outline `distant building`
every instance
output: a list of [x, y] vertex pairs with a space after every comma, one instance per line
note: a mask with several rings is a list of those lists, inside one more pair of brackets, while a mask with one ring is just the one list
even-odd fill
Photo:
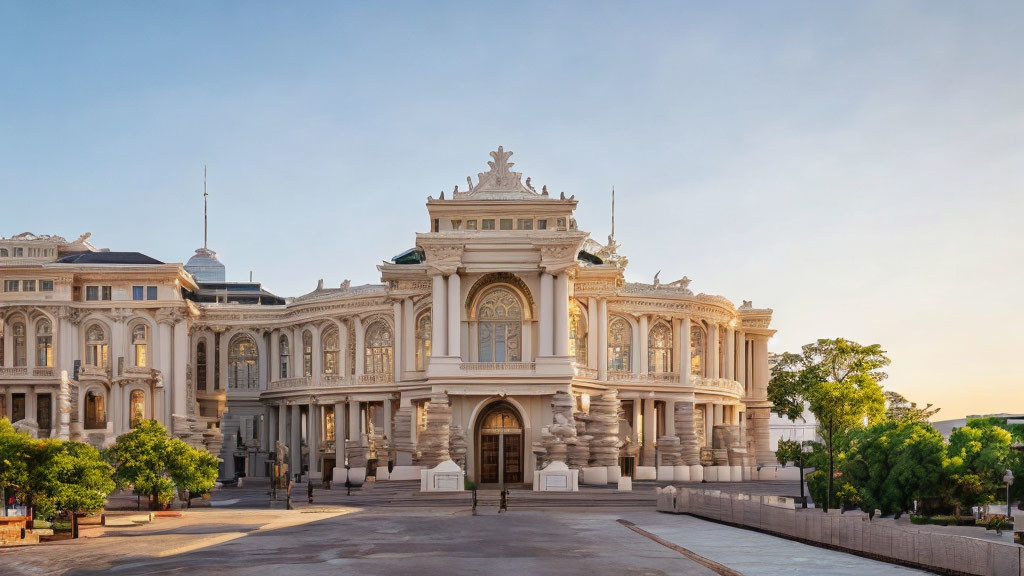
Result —
[[932, 426], [943, 435], [947, 441], [954, 430], [967, 425], [967, 420], [982, 418], [1006, 418], [1008, 424], [1024, 424], [1024, 414], [1016, 414], [996, 413], [998, 414], [974, 415], [969, 415], [964, 418], [947, 420], [932, 422]]

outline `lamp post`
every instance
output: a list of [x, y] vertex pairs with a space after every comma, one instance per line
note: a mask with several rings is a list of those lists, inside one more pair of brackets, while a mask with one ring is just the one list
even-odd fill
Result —
[[799, 463], [800, 475], [800, 487], [801, 507], [805, 509], [807, 508], [804, 483], [804, 462], [805, 454], [810, 453], [810, 446], [804, 442], [801, 442], [800, 449]]
[[1012, 517], [1011, 511], [1010, 496], [1010, 490], [1012, 483], [1013, 485], [1014, 478], [1013, 474], [1011, 470], [1007, 469], [1005, 474], [1003, 480], [1007, 487], [1006, 489], [1007, 499], [1007, 511], [1006, 515], [1008, 519]]

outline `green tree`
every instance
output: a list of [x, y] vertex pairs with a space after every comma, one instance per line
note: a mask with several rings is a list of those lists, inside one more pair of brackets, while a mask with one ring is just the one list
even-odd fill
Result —
[[1002, 478], [1007, 468], [1012, 464], [1011, 453], [1011, 433], [985, 419], [970, 420], [967, 426], [955, 429], [950, 436], [944, 469], [945, 483], [948, 495], [956, 504], [959, 514], [960, 508], [982, 505], [994, 500], [999, 489], [1003, 487]]
[[865, 429], [852, 432], [844, 466], [844, 479], [857, 489], [863, 508], [870, 512], [878, 508], [884, 514], [895, 514], [897, 518], [904, 512], [912, 510], [915, 501], [936, 495], [939, 491], [945, 453], [943, 437], [928, 423], [909, 418], [898, 420], [884, 420]]
[[801, 416], [805, 405], [815, 415], [828, 457], [827, 470], [827, 496], [823, 504], [826, 511], [831, 507], [836, 466], [836, 456], [849, 431], [880, 420], [884, 414], [885, 400], [879, 383], [888, 376], [881, 370], [891, 362], [878, 344], [864, 346], [848, 340], [839, 339], [820, 339], [814, 343], [803, 346], [801, 353], [785, 353], [775, 357], [772, 364], [768, 395], [773, 404], [773, 411], [792, 420]]
[[211, 454], [191, 447], [179, 439], [172, 439], [164, 426], [155, 420], [142, 420], [129, 432], [120, 436], [115, 443], [107, 452], [107, 458], [115, 465], [114, 480], [120, 488], [133, 487], [138, 494], [147, 496], [151, 507], [155, 508], [170, 501], [176, 487], [179, 492], [203, 493], [212, 488], [216, 480], [218, 459]]
[[50, 439], [39, 442], [30, 475], [30, 484], [35, 494], [36, 511], [42, 517], [51, 519], [57, 511], [67, 511], [75, 514], [90, 513], [101, 509], [105, 506], [107, 497], [115, 488], [111, 466], [103, 460], [98, 449], [83, 443]]
[[[30, 463], [36, 450], [35, 446], [38, 442], [28, 434], [15, 429], [7, 418], [0, 418], [0, 499], [5, 498], [7, 491], [11, 489], [20, 494], [27, 488]], [[6, 507], [6, 502], [2, 502], [2, 506]]]
[[885, 391], [884, 394], [887, 404], [885, 416], [887, 420], [910, 420], [922, 422], [928, 422], [932, 416], [941, 410], [938, 408], [932, 408], [932, 404], [928, 404], [923, 408], [918, 408], [916, 403], [910, 401], [902, 395], [893, 391]]

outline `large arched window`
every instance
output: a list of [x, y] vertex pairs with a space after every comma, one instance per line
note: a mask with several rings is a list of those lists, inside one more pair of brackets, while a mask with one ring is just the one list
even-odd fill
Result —
[[280, 372], [279, 376], [282, 380], [288, 378], [289, 372], [289, 368], [290, 350], [288, 337], [285, 335], [281, 335], [279, 339], [279, 356]]
[[703, 360], [706, 340], [704, 329], [696, 322], [691, 325], [690, 350], [691, 374], [698, 377], [703, 376]]
[[93, 325], [86, 330], [86, 365], [96, 367], [104, 368], [108, 366], [109, 352], [109, 346], [105, 331], [98, 325]]
[[202, 337], [197, 344], [196, 355], [196, 380], [197, 390], [205, 391], [207, 386], [207, 356], [206, 339]]
[[657, 322], [649, 332], [648, 343], [648, 349], [649, 363], [648, 370], [652, 373], [667, 373], [672, 371], [672, 333], [671, 328], [666, 322]]
[[431, 346], [432, 330], [431, 313], [428, 311], [421, 314], [417, 320], [415, 337], [416, 339], [416, 346], [415, 350], [416, 358], [416, 370], [421, 371], [426, 369], [427, 362], [431, 354]]
[[313, 370], [312, 366], [313, 362], [313, 352], [312, 335], [310, 331], [307, 330], [302, 333], [303, 357], [303, 375], [306, 377], [311, 377]]
[[632, 370], [631, 356], [632, 332], [630, 323], [624, 318], [616, 316], [608, 323], [608, 367], [609, 371], [628, 372]]
[[238, 334], [231, 339], [229, 347], [228, 359], [229, 369], [229, 388], [246, 389], [258, 389], [258, 350], [255, 342], [250, 336], [243, 334]]
[[47, 319], [39, 319], [36, 324], [36, 355], [37, 353], [36, 365], [42, 367], [53, 367], [52, 327], [51, 322]]
[[339, 333], [336, 327], [330, 325], [323, 333], [321, 337], [322, 341], [322, 352], [323, 372], [326, 374], [339, 374], [339, 362], [340, 348]]
[[393, 372], [393, 337], [391, 328], [382, 320], [378, 320], [369, 325], [366, 330], [365, 341], [365, 374], [387, 374]]
[[27, 343], [26, 328], [24, 322], [17, 322], [12, 325], [13, 339], [13, 358], [15, 367], [27, 366]]
[[585, 366], [588, 360], [588, 353], [587, 332], [584, 326], [584, 320], [578, 305], [574, 301], [571, 305], [569, 324], [569, 354], [577, 364]]
[[145, 419], [145, 393], [141, 390], [137, 389], [130, 392], [129, 411], [129, 424], [130, 428], [134, 428], [138, 423]]
[[89, 391], [86, 395], [85, 400], [85, 429], [102, 429], [106, 427], [105, 398], [104, 396], [93, 391]]
[[520, 300], [511, 290], [501, 287], [491, 289], [481, 298], [477, 306], [479, 362], [519, 362], [522, 357], [522, 324], [523, 312]]
[[132, 343], [134, 355], [134, 366], [139, 367], [144, 367], [148, 365], [148, 330], [146, 324], [137, 324], [132, 330]]

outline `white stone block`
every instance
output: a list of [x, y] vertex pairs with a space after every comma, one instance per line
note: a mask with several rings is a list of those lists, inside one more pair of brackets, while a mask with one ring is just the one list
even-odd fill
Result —
[[375, 474], [375, 479], [378, 481], [385, 481], [390, 479], [390, 475], [386, 466], [384, 467], [377, 467]]
[[582, 469], [583, 477], [581, 482], [585, 485], [604, 485], [608, 484], [608, 480], [607, 467], [603, 466], [598, 467], [590, 467]]
[[679, 465], [674, 467], [674, 481], [679, 482], [690, 482], [690, 466], [683, 465]]
[[345, 489], [345, 482], [348, 476], [348, 472], [345, 468], [341, 467], [334, 467], [332, 472], [333, 476], [332, 485], [332, 489]]
[[608, 483], [613, 484], [617, 483], [621, 477], [621, 468], [617, 465], [613, 466], [607, 466], [608, 472], [607, 471], [608, 478]]
[[763, 481], [772, 481], [777, 480], [776, 467], [762, 466], [758, 474], [758, 480]]
[[366, 477], [366, 467], [360, 467], [358, 468], [353, 468], [349, 469], [348, 474], [348, 480], [352, 486], [361, 486], [364, 484]]
[[393, 481], [410, 480], [419, 480], [422, 467], [409, 465], [410, 466], [395, 466], [391, 471], [389, 479]]
[[743, 474], [744, 470], [744, 467], [740, 465], [730, 466], [730, 475], [731, 481], [736, 482], [740, 482], [744, 480]]
[[675, 470], [673, 466], [666, 466], [662, 465], [657, 467], [657, 481], [661, 481], [670, 482], [675, 480]]
[[651, 466], [636, 466], [636, 480], [641, 481], [645, 480], [649, 480], [653, 481], [657, 479], [657, 471], [655, 467]]
[[421, 491], [434, 492], [446, 492], [463, 491], [465, 488], [465, 472], [453, 461], [449, 459], [440, 463], [432, 469], [426, 470], [421, 470]]
[[690, 482], [702, 482], [704, 479], [704, 475], [703, 471], [704, 469], [702, 465], [690, 465], [689, 470]]
[[565, 463], [560, 461], [555, 461], [550, 463], [542, 470], [534, 473], [534, 491], [558, 491], [563, 492], [578, 491], [578, 478], [579, 470], [570, 470]]
[[627, 476], [620, 476], [617, 487], [618, 491], [632, 491], [632, 479]]
[[719, 481], [718, 466], [709, 466], [704, 468], [703, 480], [707, 482], [715, 482]]

